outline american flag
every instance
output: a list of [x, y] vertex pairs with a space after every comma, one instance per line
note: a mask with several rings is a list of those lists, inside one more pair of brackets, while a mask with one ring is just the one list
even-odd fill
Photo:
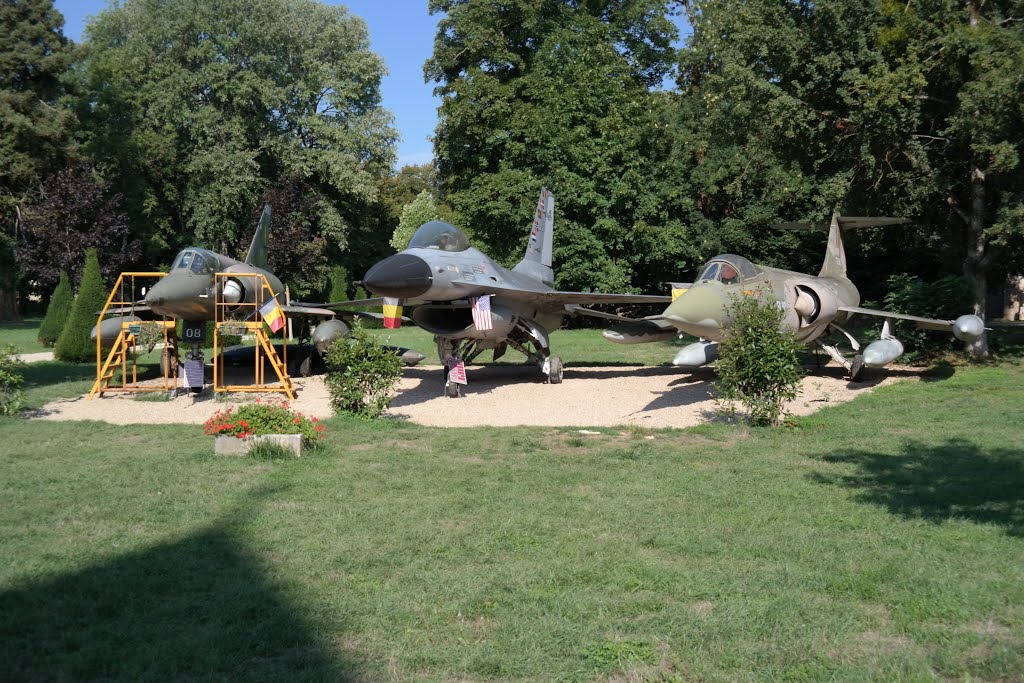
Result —
[[492, 325], [490, 299], [490, 295], [484, 295], [477, 297], [471, 297], [470, 302], [472, 306], [472, 313], [474, 324], [477, 330], [483, 331], [492, 329]]

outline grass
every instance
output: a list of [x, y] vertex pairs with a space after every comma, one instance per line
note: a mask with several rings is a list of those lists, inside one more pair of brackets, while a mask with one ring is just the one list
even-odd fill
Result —
[[7, 345], [13, 345], [16, 353], [37, 353], [53, 349], [45, 346], [38, 341], [38, 331], [43, 319], [26, 319], [15, 322], [5, 321], [0, 323], [0, 350], [6, 349]]
[[[552, 354], [560, 356], [566, 365], [669, 365], [681, 343], [663, 342], [629, 345], [616, 344], [602, 339], [600, 329], [575, 329], [552, 332], [550, 340]], [[410, 325], [405, 325], [397, 330], [370, 329], [371, 334], [385, 343], [418, 351], [426, 356], [425, 364], [438, 364], [436, 344], [429, 333]], [[498, 363], [520, 364], [526, 361], [525, 357], [510, 348]], [[491, 352], [487, 351], [474, 363], [491, 364]]]
[[712, 424], [688, 430], [433, 429], [389, 421], [329, 420], [329, 439], [314, 456], [300, 460], [216, 459], [199, 426], [140, 426], [0, 420], [4, 455], [0, 462], [0, 639], [4, 643], [0, 667], [10, 679], [85, 680], [249, 679], [328, 680], [424, 679], [429, 680], [1015, 680], [1024, 669], [1024, 463], [1016, 420], [1024, 401], [1024, 370], [1017, 364], [955, 368], [923, 382], [895, 384], [774, 431]]

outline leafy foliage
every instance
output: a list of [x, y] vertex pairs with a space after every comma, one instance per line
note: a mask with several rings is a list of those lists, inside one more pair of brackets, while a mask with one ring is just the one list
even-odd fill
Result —
[[784, 311], [775, 305], [774, 298], [760, 291], [754, 296], [733, 297], [729, 307], [730, 324], [721, 343], [716, 369], [717, 379], [715, 386], [718, 396], [727, 403], [739, 402], [748, 411], [752, 424], [764, 426], [777, 425], [782, 421], [784, 402], [797, 398], [802, 371], [797, 354], [802, 347], [794, 331], [783, 326]]
[[23, 202], [43, 178], [61, 166], [66, 155], [66, 143], [73, 116], [67, 111], [55, 106], [63, 91], [61, 79], [71, 60], [70, 44], [63, 34], [63, 16], [54, 8], [51, 0], [9, 0], [0, 4], [0, 232], [12, 234], [17, 214], [14, 207]]
[[351, 285], [349, 273], [343, 266], [336, 266], [331, 269], [329, 280], [330, 284], [330, 291], [327, 300], [333, 302], [348, 300]]
[[10, 345], [0, 352], [0, 415], [12, 415], [21, 409], [23, 396], [22, 387], [24, 382], [23, 371], [24, 364], [17, 358], [14, 347]]
[[[888, 292], [883, 300], [886, 310], [913, 315], [943, 319], [954, 319], [970, 311], [972, 303], [972, 291], [970, 282], [962, 276], [948, 275], [930, 283], [904, 273], [891, 275], [887, 280]], [[939, 353], [953, 350], [963, 344], [951, 335], [918, 329], [912, 322], [896, 320], [895, 335], [903, 342], [906, 353]]]
[[130, 236], [126, 215], [120, 210], [120, 195], [111, 192], [111, 183], [96, 178], [91, 164], [79, 164], [62, 170], [43, 183], [43, 197], [26, 209], [17, 254], [21, 266], [32, 281], [45, 292], [56, 285], [62, 272], [67, 272], [72, 279], [80, 279], [83, 265], [82, 254], [94, 247], [103, 260], [103, 276], [112, 281], [122, 271], [131, 270], [141, 255], [141, 241]]
[[109, 294], [103, 283], [99, 261], [95, 249], [89, 249], [86, 253], [84, 269], [68, 319], [55, 345], [54, 354], [57, 359], [69, 362], [96, 362], [96, 342], [90, 339], [90, 333], [97, 323], [98, 313], [103, 307]]
[[264, 399], [258, 398], [255, 403], [219, 410], [204, 423], [204, 434], [215, 436], [234, 436], [238, 438], [271, 434], [301, 434], [305, 444], [312, 445], [326, 437], [326, 429], [316, 417], [305, 416], [300, 412], [290, 409], [288, 400], [273, 398]]
[[69, 278], [66, 272], [62, 271], [57, 285], [52, 295], [44, 318], [39, 328], [38, 337], [39, 341], [46, 346], [54, 346], [69, 316], [74, 300]]
[[[554, 242], [559, 288], [614, 290], [641, 284], [676, 262], [687, 241], [673, 239], [681, 227], [668, 217], [660, 185], [652, 190], [652, 159], [662, 136], [652, 115], [658, 93], [652, 92], [669, 69], [676, 29], [666, 16], [667, 1], [650, 0], [628, 3], [515, 0], [498, 5], [475, 0], [431, 0], [431, 13], [443, 13], [426, 73], [442, 99], [435, 149], [441, 200], [451, 205], [459, 226], [468, 226], [478, 244], [509, 266], [521, 257], [537, 194], [544, 184], [557, 196]], [[665, 238], [650, 240], [657, 231]]]
[[[384, 70], [382, 60], [370, 51], [366, 25], [342, 6], [330, 6], [311, 0], [180, 0], [173, 2], [127, 1], [103, 11], [87, 26], [88, 53], [81, 70], [83, 96], [77, 103], [85, 145], [105, 173], [115, 175], [133, 223], [152, 225], [149, 248], [161, 250], [196, 242], [222, 251], [238, 240], [261, 193], [297, 178], [316, 190], [318, 214], [304, 227], [343, 250], [350, 227], [366, 216], [377, 190], [377, 179], [387, 173], [393, 161], [395, 136], [389, 113], [380, 107], [380, 79]], [[306, 272], [303, 289], [313, 282]]]
[[348, 337], [336, 340], [328, 351], [326, 359], [329, 370], [326, 380], [332, 407], [336, 413], [347, 412], [369, 419], [378, 418], [394, 398], [395, 388], [401, 376], [401, 363], [397, 355], [374, 341], [357, 321]]
[[402, 209], [399, 223], [394, 232], [390, 242], [391, 246], [398, 251], [404, 250], [417, 229], [426, 222], [439, 219], [441, 215], [431, 193], [427, 190], [423, 190], [408, 204]]

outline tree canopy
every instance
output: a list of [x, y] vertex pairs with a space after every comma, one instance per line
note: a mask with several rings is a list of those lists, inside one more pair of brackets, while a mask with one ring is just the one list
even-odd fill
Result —
[[115, 178], [134, 226], [146, 226], [150, 251], [193, 241], [224, 251], [247, 229], [253, 207], [264, 192], [299, 180], [315, 189], [320, 198], [315, 230], [339, 250], [344, 249], [352, 223], [360, 221], [375, 197], [378, 177], [387, 173], [395, 157], [391, 115], [381, 107], [379, 85], [384, 69], [381, 59], [370, 51], [365, 23], [340, 6], [327, 6], [311, 0], [128, 0], [101, 13], [86, 29], [88, 51], [81, 70], [83, 98], [77, 103], [84, 145], [102, 173]]

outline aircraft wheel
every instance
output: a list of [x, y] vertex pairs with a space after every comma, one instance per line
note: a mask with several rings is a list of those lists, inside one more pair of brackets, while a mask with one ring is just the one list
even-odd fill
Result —
[[548, 375], [548, 384], [561, 384], [563, 377], [563, 369], [562, 360], [557, 356], [551, 356], [548, 360], [549, 364]]
[[454, 382], [448, 381], [445, 386], [445, 395], [450, 398], [458, 398], [460, 395], [460, 385]]
[[293, 376], [309, 377], [312, 373], [313, 361], [313, 352], [311, 349], [295, 350], [295, 357], [289, 361], [289, 374]]
[[862, 354], [859, 354], [854, 357], [850, 370], [850, 381], [857, 382], [861, 380], [863, 376], [863, 372], [865, 368]]

